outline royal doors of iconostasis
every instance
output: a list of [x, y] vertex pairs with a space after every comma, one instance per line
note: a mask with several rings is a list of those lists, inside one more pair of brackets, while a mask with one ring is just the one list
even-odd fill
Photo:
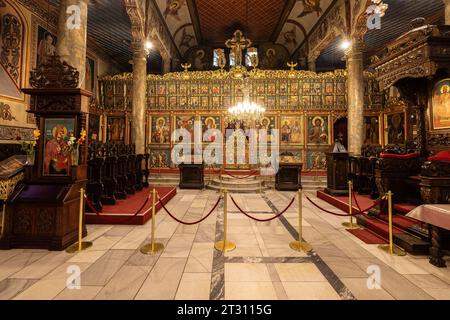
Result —
[[[266, 115], [257, 120], [229, 120], [225, 121], [225, 169], [247, 170], [258, 169], [270, 165], [271, 149], [272, 145], [277, 138], [274, 131], [276, 127], [276, 120], [275, 116]], [[266, 150], [266, 155], [260, 154], [261, 149]]]

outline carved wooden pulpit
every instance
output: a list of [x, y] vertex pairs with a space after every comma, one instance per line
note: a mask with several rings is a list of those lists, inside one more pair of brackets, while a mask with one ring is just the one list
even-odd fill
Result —
[[348, 195], [348, 183], [349, 161], [349, 153], [327, 153], [327, 187], [324, 192], [334, 196], [344, 196]]
[[[32, 88], [22, 89], [24, 93], [31, 95], [31, 112], [36, 116], [36, 124], [41, 133], [35, 149], [36, 159], [34, 163], [26, 166], [24, 181], [18, 185], [8, 201], [5, 219], [5, 230], [0, 242], [0, 248], [4, 249], [17, 248], [37, 248], [53, 250], [62, 250], [77, 242], [79, 213], [80, 193], [80, 188], [86, 188], [87, 168], [87, 150], [84, 144], [79, 140], [87, 129], [90, 92], [77, 88], [79, 79], [79, 73], [65, 62], [61, 62], [58, 56], [52, 56], [37, 68], [31, 72], [30, 81]], [[86, 234], [85, 225], [82, 233]]]

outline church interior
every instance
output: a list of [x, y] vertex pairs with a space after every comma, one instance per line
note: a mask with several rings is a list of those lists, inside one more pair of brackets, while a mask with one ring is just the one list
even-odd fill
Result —
[[0, 300], [450, 300], [450, 0], [0, 0]]

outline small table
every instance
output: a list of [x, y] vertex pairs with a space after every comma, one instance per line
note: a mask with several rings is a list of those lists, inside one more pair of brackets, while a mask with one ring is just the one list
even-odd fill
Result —
[[450, 204], [427, 204], [418, 207], [407, 214], [407, 216], [428, 224], [429, 226], [431, 244], [430, 251], [430, 263], [438, 267], [447, 267], [443, 258], [444, 254], [449, 254], [450, 246]]
[[183, 163], [179, 165], [180, 175], [180, 183], [179, 185], [180, 189], [202, 189], [205, 187], [204, 178], [204, 164], [185, 164]]
[[297, 191], [302, 188], [301, 183], [301, 179], [302, 163], [280, 163], [278, 172], [276, 174], [276, 190], [283, 191]]

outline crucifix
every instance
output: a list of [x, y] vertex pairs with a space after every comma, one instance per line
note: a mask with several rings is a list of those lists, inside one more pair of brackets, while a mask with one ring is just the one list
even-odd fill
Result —
[[234, 34], [233, 38], [226, 41], [225, 44], [228, 48], [230, 48], [235, 55], [235, 65], [238, 66], [242, 66], [242, 51], [243, 49], [251, 47], [252, 43], [250, 40], [244, 37], [242, 31], [238, 30], [234, 32]]

